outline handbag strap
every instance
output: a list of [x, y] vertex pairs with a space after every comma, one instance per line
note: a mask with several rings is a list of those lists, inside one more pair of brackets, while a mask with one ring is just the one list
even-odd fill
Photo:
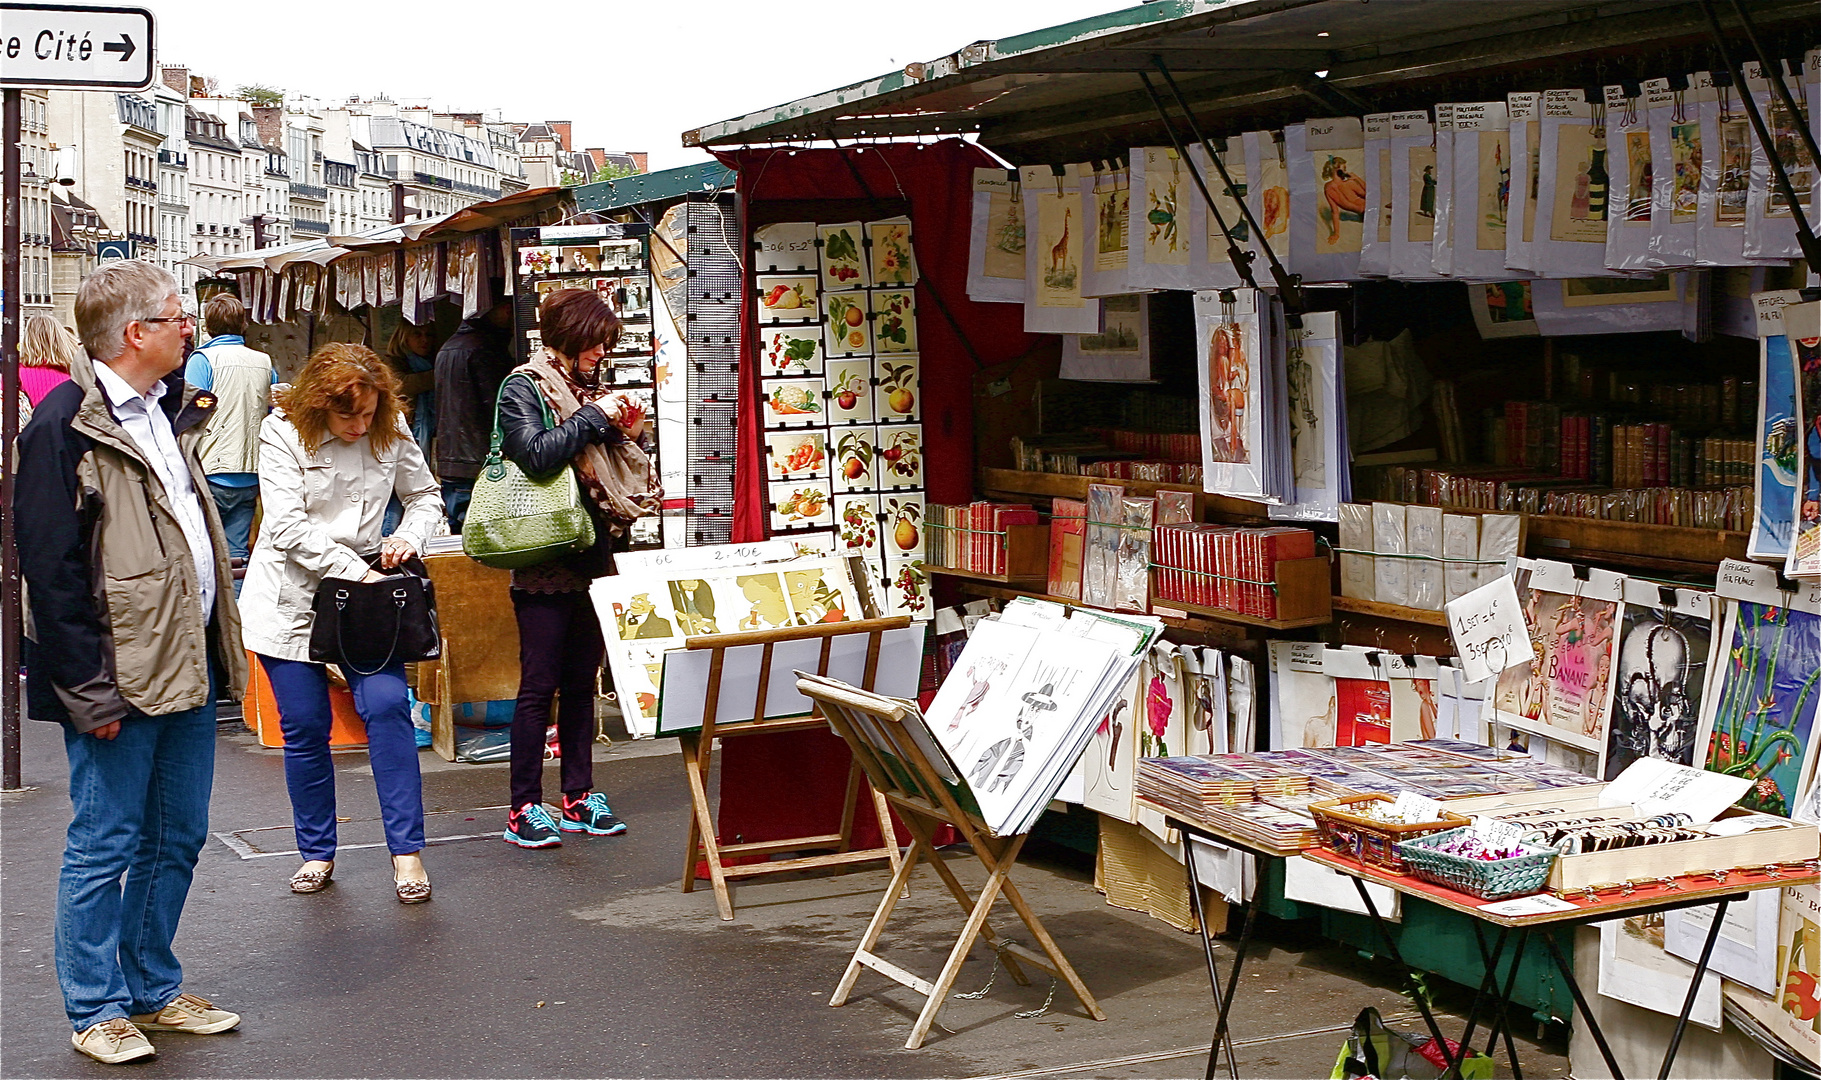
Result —
[[505, 387], [513, 378], [521, 378], [530, 386], [538, 401], [546, 431], [555, 426], [554, 418], [544, 393], [532, 376], [525, 372], [515, 371], [503, 380], [496, 398], [488, 455], [483, 465], [483, 472], [501, 465], [502, 456], [503, 434], [500, 423], [500, 406], [503, 399]]
[[386, 655], [379, 665], [370, 670], [363, 670], [348, 661], [343, 636], [346, 621], [343, 617], [349, 594], [347, 588], [338, 588], [335, 598], [336, 617], [336, 646], [341, 665], [363, 677], [375, 675], [390, 665], [402, 633], [402, 616], [407, 600], [405, 587], [401, 584], [394, 586], [391, 594], [395, 608], [395, 624], [391, 642]]

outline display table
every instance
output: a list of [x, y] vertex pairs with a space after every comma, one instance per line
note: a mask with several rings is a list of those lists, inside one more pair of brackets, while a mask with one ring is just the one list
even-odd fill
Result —
[[[1388, 954], [1408, 975], [1410, 970], [1365, 886], [1368, 881], [1473, 917], [1486, 970], [1470, 1006], [1460, 1047], [1469, 1052], [1483, 1006], [1491, 1013], [1487, 1053], [1502, 1039], [1514, 1075], [1521, 1075], [1510, 1031], [1508, 1004], [1517, 969], [1514, 963], [1502, 987], [1498, 983], [1498, 967], [1514, 932], [1519, 936], [1514, 956], [1519, 956], [1533, 931], [1543, 942], [1614, 1079], [1622, 1080], [1623, 1075], [1554, 934], [1560, 928], [1711, 904], [1718, 905], [1658, 1076], [1668, 1077], [1728, 905], [1757, 890], [1821, 882], [1814, 863], [1724, 871], [1698, 877], [1682, 877], [1603, 890], [1581, 890], [1558, 898], [1572, 908], [1517, 917], [1484, 911], [1485, 901], [1411, 876], [1387, 872], [1323, 849], [1289, 851], [1266, 848], [1204, 822], [1189, 822], [1171, 814], [1168, 824], [1190, 835], [1244, 851], [1255, 858], [1303, 856], [1351, 878]], [[1249, 903], [1224, 991], [1221, 986], [1209, 936], [1204, 929], [1204, 946], [1217, 1018], [1205, 1076], [1212, 1080], [1223, 1048], [1231, 1075], [1238, 1078], [1227, 1022], [1254, 926], [1257, 902]], [[1426, 1000], [1418, 994], [1416, 1001], [1430, 1035], [1445, 1047], [1440, 1027]], [[1200, 908], [1192, 843], [1184, 846], [1191, 893]], [[1496, 926], [1498, 933], [1488, 951], [1479, 922]]]

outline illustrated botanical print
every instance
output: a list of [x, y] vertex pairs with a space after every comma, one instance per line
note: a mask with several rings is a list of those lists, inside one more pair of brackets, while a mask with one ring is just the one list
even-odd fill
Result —
[[836, 497], [836, 521], [837, 549], [840, 554], [871, 555], [879, 549], [879, 501], [876, 495], [842, 495]]
[[1722, 672], [1705, 759], [1706, 769], [1753, 780], [1753, 786], [1737, 805], [1773, 814], [1787, 815], [1793, 805], [1812, 743], [1817, 698], [1816, 683], [1821, 677], [1821, 615], [1749, 602], [1731, 602], [1725, 649], [1719, 656]]
[[1512, 182], [1509, 132], [1504, 130], [1483, 130], [1478, 133], [1477, 143], [1479, 155], [1478, 198], [1479, 202], [1476, 233], [1476, 250], [1504, 250], [1507, 245], [1506, 231]]
[[877, 363], [879, 376], [875, 394], [875, 411], [880, 422], [913, 421], [918, 419], [919, 361], [917, 356], [881, 356]]
[[1321, 255], [1361, 251], [1366, 192], [1365, 179], [1355, 163], [1364, 151], [1359, 148], [1343, 151], [1317, 151], [1312, 154], [1317, 182], [1317, 227], [1314, 250]]
[[[1231, 191], [1219, 172], [1210, 161], [1204, 173], [1204, 179], [1222, 218], [1232, 231], [1234, 241], [1241, 250], [1245, 250], [1249, 240], [1249, 227], [1238, 204], [1246, 195], [1246, 172], [1242, 152], [1230, 152], [1222, 154], [1222, 162], [1232, 180]], [[1214, 213], [1210, 212], [1206, 214], [1207, 259], [1210, 263], [1228, 265], [1227, 240]]]
[[864, 427], [837, 430], [835, 447], [834, 483], [837, 491], [870, 490], [879, 486], [875, 471], [877, 452], [874, 428]]
[[855, 360], [838, 360], [830, 365], [827, 381], [829, 393], [829, 420], [831, 424], [869, 423], [874, 420], [874, 388], [872, 384], [873, 363], [868, 359], [863, 357]]
[[866, 296], [864, 292], [824, 294], [823, 300], [826, 317], [825, 349], [829, 356], [847, 356], [870, 353], [872, 349], [871, 327], [866, 305]]
[[918, 346], [915, 311], [915, 298], [913, 292], [875, 290], [871, 298], [874, 321], [873, 331], [876, 351], [880, 353], [915, 352]]
[[820, 375], [823, 371], [822, 332], [815, 326], [786, 326], [763, 326], [760, 331], [760, 350], [761, 374], [767, 376]]
[[924, 499], [919, 495], [906, 496], [889, 496], [882, 499], [886, 549], [888, 556], [921, 555], [924, 550], [924, 531], [923, 527]]
[[817, 478], [828, 476], [824, 433], [818, 430], [802, 432], [783, 432], [767, 434], [765, 438], [770, 463], [769, 474], [772, 480]]
[[787, 322], [791, 323], [812, 322], [818, 317], [817, 303], [818, 279], [814, 276], [789, 275], [785, 276], [761, 276], [757, 278], [756, 318], [761, 323]]
[[929, 606], [928, 587], [928, 577], [921, 559], [915, 558], [889, 559], [886, 564], [888, 591], [888, 613], [892, 615], [904, 615], [921, 616]]
[[883, 488], [898, 487], [920, 487], [923, 482], [921, 435], [921, 425], [907, 425], [879, 429], [877, 456], [880, 460], [879, 486]]
[[869, 284], [866, 257], [862, 242], [864, 234], [861, 223], [857, 222], [819, 226], [817, 230], [821, 243], [821, 275], [823, 288], [830, 291], [857, 288]]
[[1192, 182], [1188, 176], [1187, 165], [1171, 147], [1147, 147], [1144, 151], [1146, 203], [1143, 209], [1144, 236], [1143, 245], [1144, 261], [1149, 264], [1186, 266], [1188, 262], [1188, 189]]
[[767, 380], [765, 384], [764, 420], [766, 428], [773, 428], [825, 423], [822, 379]]
[[888, 219], [867, 223], [865, 227], [871, 242], [871, 284], [879, 286], [912, 284], [919, 278], [912, 243], [910, 222], [906, 219]]

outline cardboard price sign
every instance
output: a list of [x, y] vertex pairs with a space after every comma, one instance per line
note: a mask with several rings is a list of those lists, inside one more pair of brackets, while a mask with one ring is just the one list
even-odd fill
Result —
[[1502, 575], [1491, 582], [1448, 603], [1445, 609], [1451, 636], [1460, 659], [1463, 679], [1469, 682], [1479, 682], [1532, 658], [1529, 636], [1512, 577]]

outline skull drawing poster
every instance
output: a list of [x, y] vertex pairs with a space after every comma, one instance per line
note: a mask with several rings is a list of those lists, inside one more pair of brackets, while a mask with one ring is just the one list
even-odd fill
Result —
[[1635, 760], [1653, 758], [1693, 766], [1712, 636], [1711, 593], [1669, 588], [1638, 580], [1628, 580], [1625, 589], [1627, 603], [1621, 620], [1612, 687], [1611, 719], [1601, 777], [1610, 782]]

